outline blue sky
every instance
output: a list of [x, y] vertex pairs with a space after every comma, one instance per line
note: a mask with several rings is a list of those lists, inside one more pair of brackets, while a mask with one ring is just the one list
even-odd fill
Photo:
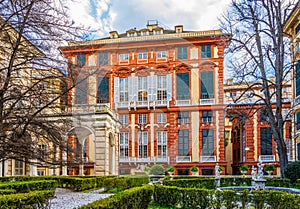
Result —
[[221, 17], [222, 13], [225, 11], [231, 0], [76, 0], [68, 5], [70, 11], [70, 15], [76, 24], [84, 25], [94, 31], [92, 38], [99, 38], [108, 36], [109, 31], [115, 30], [122, 33], [129, 29], [136, 27], [138, 29], [145, 28], [148, 20], [158, 20], [159, 23], [166, 28], [173, 29], [175, 25], [183, 25], [185, 30], [205, 30], [218, 29], [218, 22], [217, 18]]

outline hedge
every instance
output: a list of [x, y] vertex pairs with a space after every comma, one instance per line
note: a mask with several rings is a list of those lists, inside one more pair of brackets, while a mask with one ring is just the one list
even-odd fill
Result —
[[183, 179], [165, 180], [164, 179], [163, 184], [169, 186], [173, 186], [187, 188], [202, 188], [211, 189], [215, 189], [215, 182], [214, 178], [186, 178], [188, 179]]
[[104, 199], [101, 199], [89, 204], [83, 206], [78, 209], [91, 209], [95, 208], [100, 209], [116, 209], [114, 208], [123, 209], [128, 209], [126, 208], [135, 209], [147, 209], [150, 202], [151, 202], [153, 193], [153, 187], [149, 185], [144, 185], [146, 186], [132, 188], [124, 191], [117, 194]]
[[24, 193], [32, 191], [41, 190], [53, 190], [56, 188], [57, 184], [58, 183], [54, 180], [47, 180], [43, 181], [33, 181], [25, 182], [27, 181], [21, 182], [10, 182], [0, 183], [0, 189], [2, 190], [11, 189], [15, 190], [16, 193]]
[[[186, 188], [201, 188], [214, 189], [215, 187], [215, 178], [213, 177], [192, 177], [194, 176], [189, 177], [187, 176], [183, 177], [177, 176], [179, 177], [173, 177], [173, 180], [171, 180], [167, 177], [164, 181], [164, 185], [181, 187]], [[220, 185], [221, 187], [234, 186], [240, 186], [244, 185], [247, 186], [251, 186], [252, 180], [251, 178], [247, 177], [221, 177], [220, 180]], [[291, 187], [290, 180], [286, 178], [264, 178], [268, 181], [266, 181], [266, 186], [283, 187]]]
[[285, 192], [277, 191], [263, 190], [257, 191], [255, 190], [250, 192], [247, 190], [240, 191], [226, 190], [221, 191], [219, 190], [213, 190], [193, 188], [182, 188], [169, 186], [155, 185], [154, 190], [154, 200], [162, 206], [189, 208], [219, 208], [223, 207], [228, 209], [237, 208], [244, 208], [247, 206], [251, 206], [257, 209], [262, 209], [267, 207], [277, 209], [299, 209], [300, 201], [300, 196], [298, 195]]
[[39, 208], [45, 208], [45, 205], [49, 203], [48, 202], [49, 198], [54, 196], [54, 190], [46, 190], [42, 191], [35, 191], [27, 193], [12, 194], [8, 195], [4, 195], [0, 196], [0, 209], [15, 209], [20, 208], [25, 209], [34, 208], [38, 209]]

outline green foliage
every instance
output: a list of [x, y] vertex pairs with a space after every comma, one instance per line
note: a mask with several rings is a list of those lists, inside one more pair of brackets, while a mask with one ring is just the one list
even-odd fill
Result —
[[248, 172], [249, 168], [247, 165], [242, 165], [244, 166], [240, 166], [239, 169], [240, 172]]
[[164, 180], [163, 183], [164, 185], [169, 186], [173, 186], [185, 188], [202, 188], [211, 189], [215, 189], [215, 187], [214, 178], [184, 178], [186, 179], [182, 179]]
[[17, 193], [16, 192], [16, 190], [12, 189], [0, 189], [0, 195], [13, 194]]
[[176, 167], [172, 166], [168, 168], [167, 167], [166, 172], [171, 172], [171, 173], [175, 172], [175, 168]]
[[[170, 186], [155, 185], [153, 197], [155, 202], [162, 206], [174, 207], [183, 208], [225, 208], [229, 209], [238, 208], [254, 208], [261, 209], [266, 208], [287, 209], [285, 208], [294, 209], [299, 208], [300, 202], [300, 196], [296, 194], [292, 194], [287, 192], [265, 190], [257, 191], [256, 190], [252, 191], [244, 190], [240, 191], [226, 190], [221, 191], [217, 190], [212, 190], [193, 188], [182, 188]], [[239, 207], [237, 203], [240, 203]]]
[[35, 191], [27, 193], [23, 193], [6, 195], [1, 195], [0, 198], [0, 209], [6, 209], [25, 208], [44, 208], [46, 207], [43, 205], [47, 203], [49, 198], [54, 196], [54, 190], [45, 190], [43, 191]]
[[268, 171], [273, 172], [274, 172], [276, 168], [275, 167], [273, 164], [269, 164], [265, 166], [264, 169], [265, 172], [270, 172]]
[[290, 180], [292, 184], [296, 183], [297, 179], [300, 179], [300, 161], [296, 161], [287, 165], [284, 171], [285, 176], [290, 179]]
[[12, 189], [16, 191], [18, 193], [24, 193], [32, 191], [41, 190], [53, 190], [56, 188], [57, 184], [55, 180], [46, 180], [42, 181], [31, 181], [25, 182], [27, 181], [21, 182], [8, 182], [0, 183], [0, 189]]
[[91, 209], [95, 208], [100, 209], [114, 209], [116, 208], [121, 209], [125, 209], [129, 208], [134, 209], [147, 209], [148, 206], [151, 200], [151, 198], [153, 194], [153, 187], [149, 185], [144, 185], [146, 186], [132, 188], [119, 193], [115, 195], [108, 198], [98, 200], [94, 202], [81, 207], [78, 209]]
[[163, 166], [160, 164], [155, 164], [151, 167], [150, 172], [150, 174], [156, 175], [160, 175], [164, 174], [165, 170]]
[[190, 169], [191, 172], [198, 172], [199, 170], [200, 169], [196, 166], [192, 166]]

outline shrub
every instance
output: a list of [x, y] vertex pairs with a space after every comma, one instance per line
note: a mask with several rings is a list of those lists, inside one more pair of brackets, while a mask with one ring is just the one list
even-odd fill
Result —
[[171, 173], [175, 172], [175, 167], [173, 166], [170, 167], [166, 169], [167, 172], [171, 172]]
[[265, 166], [264, 169], [265, 172], [274, 172], [275, 170], [275, 166], [273, 164], [269, 164]]
[[287, 165], [284, 171], [285, 176], [290, 179], [291, 183], [293, 184], [298, 180], [296, 179], [300, 179], [300, 161], [296, 161], [296, 162], [291, 163]]
[[239, 170], [241, 171], [239, 172], [248, 172], [249, 168], [247, 165], [242, 165], [244, 166], [240, 166]]
[[156, 164], [152, 166], [150, 170], [150, 174], [156, 175], [160, 175], [164, 174], [165, 170], [164, 167], [160, 164]]
[[153, 187], [149, 185], [145, 185], [145, 186], [133, 188], [124, 191], [112, 196], [108, 198], [98, 200], [94, 202], [81, 207], [78, 209], [91, 209], [95, 208], [100, 209], [113, 209], [117, 208], [120, 209], [125, 209], [129, 208], [134, 209], [147, 209], [152, 197], [153, 193]]
[[192, 166], [190, 169], [191, 172], [198, 172], [199, 170], [197, 166]]

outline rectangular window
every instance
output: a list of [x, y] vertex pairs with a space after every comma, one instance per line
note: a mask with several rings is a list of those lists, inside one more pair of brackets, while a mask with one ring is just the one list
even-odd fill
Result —
[[209, 123], [213, 122], [213, 112], [211, 111], [203, 111], [202, 114], [202, 122], [205, 123]]
[[186, 73], [177, 73], [176, 76], [176, 99], [179, 100], [189, 100], [190, 98], [190, 87], [189, 74], [188, 72]]
[[167, 57], [167, 52], [165, 51], [157, 51], [156, 53], [156, 57], [159, 58], [163, 58]]
[[261, 155], [272, 155], [272, 135], [271, 128], [261, 128], [260, 131], [260, 139], [261, 151]]
[[297, 143], [297, 154], [298, 158], [297, 158], [299, 162], [300, 160], [300, 143]]
[[138, 77], [138, 101], [146, 101], [148, 100], [147, 81], [147, 77]]
[[120, 78], [119, 85], [120, 85], [119, 89], [120, 97], [120, 102], [128, 102], [128, 78]]
[[295, 78], [296, 76], [295, 80], [296, 78], [296, 97], [300, 95], [300, 62], [299, 60], [296, 64], [296, 71], [295, 76], [296, 74]]
[[179, 130], [178, 137], [178, 156], [189, 156], [189, 131], [187, 130]]
[[177, 50], [177, 59], [180, 60], [187, 60], [188, 58], [188, 47], [186, 46], [182, 46], [184, 47], [178, 47]]
[[167, 77], [165, 76], [157, 76], [157, 100], [160, 101], [166, 101], [167, 99]]
[[129, 157], [129, 133], [127, 132], [120, 132], [120, 158], [124, 158]]
[[119, 60], [122, 61], [130, 60], [129, 59], [129, 54], [120, 54], [119, 56]]
[[201, 72], [201, 99], [207, 99], [214, 98], [214, 76], [212, 71], [207, 71], [209, 72]]
[[19, 160], [15, 160], [15, 174], [16, 176], [20, 175], [24, 175], [24, 162]]
[[77, 65], [82, 66], [86, 66], [86, 54], [77, 54], [76, 58], [77, 60]]
[[38, 170], [37, 173], [38, 176], [45, 176], [44, 170]]
[[296, 115], [296, 130], [300, 130], [300, 112], [297, 112]]
[[99, 52], [98, 55], [98, 65], [101, 66], [107, 66], [108, 64], [108, 52]]
[[167, 131], [158, 131], [157, 134], [157, 157], [162, 158], [166, 158], [167, 156]]
[[47, 152], [48, 154], [47, 149], [47, 145], [45, 144], [39, 144], [38, 146], [38, 150], [41, 155], [41, 158], [45, 159], [46, 157], [47, 159]]
[[201, 48], [201, 58], [211, 58], [212, 56], [212, 49], [211, 45], [202, 45]]
[[147, 122], [147, 115], [145, 114], [139, 114], [138, 117], [138, 123], [141, 124], [146, 124]]
[[125, 125], [128, 124], [128, 114], [121, 114], [119, 115], [120, 119], [120, 123]]
[[109, 103], [109, 79], [108, 77], [104, 77], [102, 78], [98, 78], [98, 82], [97, 99], [97, 103]]
[[139, 131], [138, 133], [138, 137], [139, 151], [138, 149], [139, 156], [140, 158], [144, 158], [148, 157], [148, 132], [144, 131]]
[[268, 121], [268, 117], [267, 113], [265, 109], [262, 109], [258, 112], [260, 112], [260, 122], [264, 122]]
[[166, 113], [158, 113], [157, 116], [157, 122], [160, 123], [166, 123]]
[[77, 83], [75, 87], [75, 104], [87, 104], [87, 90], [88, 86], [87, 84], [87, 80], [88, 79], [84, 78], [85, 79], [79, 78]]
[[297, 34], [300, 30], [300, 25], [299, 23], [295, 29], [295, 34]]
[[214, 154], [214, 130], [212, 129], [203, 129], [202, 132], [202, 155], [205, 156], [213, 156]]
[[138, 53], [138, 59], [148, 59], [148, 53], [146, 52], [142, 52]]
[[181, 124], [189, 124], [189, 112], [178, 112], [178, 123]]

